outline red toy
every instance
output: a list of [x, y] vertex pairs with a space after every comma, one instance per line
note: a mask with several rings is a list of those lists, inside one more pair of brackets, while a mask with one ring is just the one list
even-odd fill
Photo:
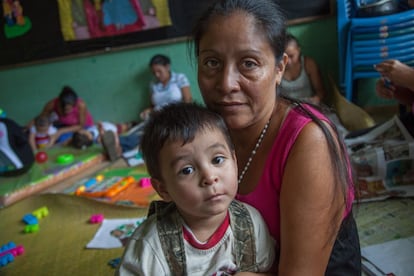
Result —
[[39, 163], [43, 163], [47, 161], [48, 157], [47, 153], [43, 151], [39, 151], [35, 156], [36, 161]]

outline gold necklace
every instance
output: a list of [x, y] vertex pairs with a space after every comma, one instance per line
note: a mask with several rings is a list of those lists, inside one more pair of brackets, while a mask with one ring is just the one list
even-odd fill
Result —
[[243, 179], [243, 178], [249, 167], [253, 158], [261, 144], [262, 141], [266, 133], [270, 123], [271, 118], [270, 117], [268, 121], [265, 125], [260, 134], [253, 150], [252, 150], [244, 168], [239, 176], [238, 180], [238, 184], [240, 184]]

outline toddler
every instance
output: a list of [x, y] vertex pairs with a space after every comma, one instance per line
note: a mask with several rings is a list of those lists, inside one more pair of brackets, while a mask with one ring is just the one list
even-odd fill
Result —
[[166, 106], [152, 114], [145, 126], [141, 143], [141, 149], [154, 188], [163, 200], [151, 202], [147, 219], [135, 231], [128, 243], [116, 274], [121, 275], [232, 275], [239, 271], [266, 272], [272, 268], [275, 255], [274, 251], [275, 245], [260, 214], [252, 206], [233, 200], [238, 189], [237, 178], [237, 165], [234, 148], [224, 121], [219, 115], [196, 104], [184, 103], [174, 103]]
[[39, 150], [48, 148], [54, 145], [56, 141], [59, 137], [60, 133], [56, 127], [54, 127], [50, 121], [48, 116], [44, 115], [38, 115], [34, 120], [34, 125], [30, 129], [29, 138], [29, 142], [32, 148], [33, 152]]

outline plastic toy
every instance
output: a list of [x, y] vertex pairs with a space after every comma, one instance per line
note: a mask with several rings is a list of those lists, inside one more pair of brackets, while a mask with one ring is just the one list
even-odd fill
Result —
[[15, 257], [16, 256], [18, 256], [24, 253], [24, 248], [22, 245], [16, 246], [17, 245], [13, 242], [9, 242], [1, 247], [0, 250], [0, 257], [10, 253], [11, 254]]
[[47, 161], [48, 157], [47, 153], [43, 151], [39, 151], [35, 156], [36, 161], [39, 163], [43, 163]]
[[126, 189], [130, 185], [135, 182], [135, 178], [131, 176], [127, 176], [118, 181], [110, 187], [108, 189], [99, 191], [89, 191], [86, 189], [82, 191], [80, 189], [77, 194], [78, 196], [95, 197], [112, 197], [118, 194], [122, 191]]
[[71, 164], [74, 160], [74, 155], [72, 154], [62, 154], [58, 156], [56, 160], [58, 164], [63, 165]]
[[147, 187], [152, 185], [151, 182], [150, 178], [146, 178], [148, 177], [145, 178], [141, 178], [140, 181], [140, 186], [143, 187]]
[[31, 225], [38, 224], [38, 220], [37, 217], [32, 214], [26, 214], [23, 218], [22, 220], [28, 225]]
[[24, 229], [24, 233], [31, 233], [38, 232], [39, 230], [39, 225], [37, 224], [33, 224], [35, 225], [26, 225]]
[[39, 208], [32, 212], [33, 215], [38, 219], [40, 219], [44, 217], [48, 216], [49, 212], [46, 206], [42, 206], [44, 207]]
[[104, 175], [98, 175], [94, 178], [90, 179], [87, 181], [86, 181], [84, 185], [82, 185], [76, 189], [75, 194], [78, 195], [83, 192], [88, 188], [89, 188], [94, 185], [100, 182], [104, 179]]
[[10, 242], [8, 243], [3, 245], [0, 249], [0, 267], [4, 266], [11, 262], [13, 262], [15, 257], [20, 255], [24, 253], [24, 247], [20, 245], [18, 246], [16, 246], [14, 242]]
[[121, 258], [113, 258], [115, 259], [111, 259], [108, 263], [108, 265], [112, 267], [113, 268], [117, 268], [119, 265], [121, 261]]
[[9, 253], [5, 255], [0, 257], [0, 267], [2, 267], [8, 264], [9, 263], [14, 261], [14, 256], [10, 253]]
[[103, 221], [104, 217], [104, 215], [102, 214], [93, 214], [90, 218], [90, 223], [95, 224], [101, 223]]

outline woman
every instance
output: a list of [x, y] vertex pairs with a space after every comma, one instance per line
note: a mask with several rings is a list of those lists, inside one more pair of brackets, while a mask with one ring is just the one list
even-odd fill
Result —
[[276, 269], [277, 275], [357, 275], [361, 273], [359, 240], [355, 222], [351, 212], [354, 193], [350, 167], [346, 151], [334, 127], [324, 115], [308, 105], [295, 102], [276, 95], [275, 89], [280, 83], [289, 57], [284, 53], [286, 36], [285, 20], [278, 5], [269, 0], [222, 0], [217, 2], [202, 15], [193, 30], [193, 43], [198, 65], [198, 80], [202, 96], [208, 108], [221, 114], [229, 128], [235, 146], [239, 169], [239, 182], [238, 199], [256, 207], [262, 215], [278, 245], [276, 249], [280, 255]]
[[148, 108], [141, 112], [140, 117], [144, 120], [149, 116], [152, 110], [156, 110], [167, 104], [175, 102], [191, 102], [192, 98], [189, 81], [185, 74], [171, 71], [170, 63], [170, 58], [164, 55], [158, 54], [151, 58], [149, 65], [152, 72], [155, 78], [150, 84], [151, 96], [151, 107]]
[[58, 97], [49, 101], [44, 107], [40, 115], [43, 116], [47, 116], [53, 120], [57, 120], [53, 122], [56, 127], [59, 128], [60, 136], [56, 142], [63, 142], [69, 139], [75, 131], [94, 125], [93, 119], [87, 108], [86, 103], [81, 99], [78, 96], [72, 88], [68, 86], [64, 86]]
[[278, 91], [284, 95], [295, 98], [308, 100], [312, 103], [317, 104], [321, 103], [325, 95], [325, 91], [319, 68], [315, 60], [310, 57], [302, 55], [301, 48], [297, 39], [292, 35], [288, 33], [285, 52], [288, 57], [288, 62], [286, 65], [284, 74]]

